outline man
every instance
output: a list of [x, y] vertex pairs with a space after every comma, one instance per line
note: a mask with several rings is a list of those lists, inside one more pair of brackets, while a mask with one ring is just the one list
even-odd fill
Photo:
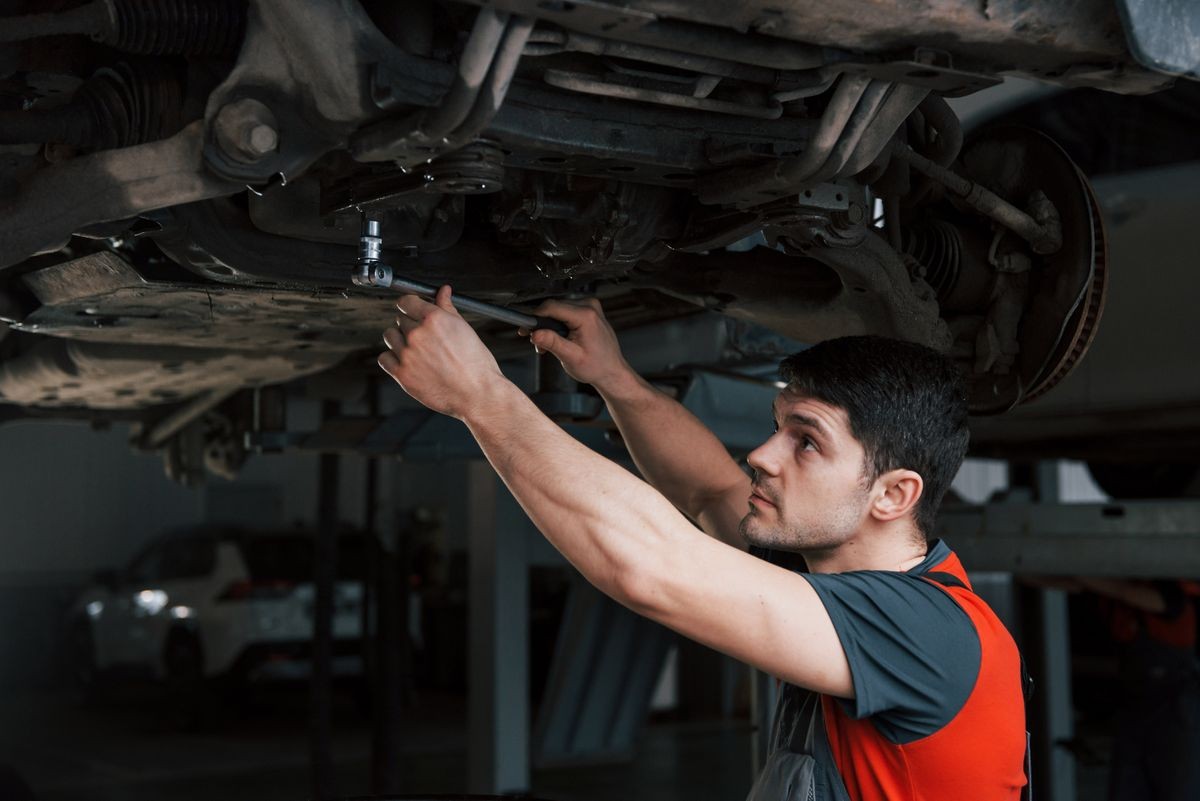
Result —
[[[407, 295], [378, 362], [415, 400], [465, 422], [491, 463], [540, 531], [599, 589], [641, 614], [775, 676], [782, 682], [772, 754], [750, 798], [828, 801], [995, 801], [1018, 798], [1023, 783], [1024, 723], [1019, 657], [1010, 637], [991, 611], [971, 591], [961, 564], [943, 543], [927, 541], [938, 504], [964, 457], [967, 441], [965, 399], [953, 364], [929, 349], [877, 338], [854, 338], [824, 342], [783, 362], [786, 386], [773, 405], [775, 432], [747, 458], [755, 476], [747, 477], [712, 433], [673, 400], [655, 390], [628, 367], [597, 303], [548, 302], [537, 312], [565, 322], [569, 338], [542, 329], [531, 333], [535, 348], [553, 353], [575, 379], [592, 384], [604, 398], [639, 469], [654, 488], [574, 440], [540, 412], [525, 394], [504, 378], [491, 354], [452, 306], [449, 286], [440, 288], [435, 304]], [[793, 573], [746, 553], [750, 545], [801, 552], [810, 573]]]
[[1081, 577], [1073, 578], [1029, 578], [1032, 585], [1093, 594], [1101, 617], [1106, 622], [1119, 657], [1119, 691], [1113, 694], [1116, 711], [1116, 732], [1112, 747], [1108, 787], [1109, 801], [1196, 801], [1200, 796], [1200, 699], [1200, 663], [1197, 652], [1198, 638], [1197, 585], [1192, 581], [1168, 580], [1147, 581], [1109, 577]]
[[1197, 618], [1192, 581], [1140, 581], [1100, 577], [1080, 577], [1080, 588], [1097, 594], [1101, 613], [1107, 622], [1120, 655], [1120, 690], [1117, 706], [1117, 730], [1113, 745], [1108, 790], [1110, 801], [1193, 801], [1200, 797], [1200, 667], [1197, 657]]

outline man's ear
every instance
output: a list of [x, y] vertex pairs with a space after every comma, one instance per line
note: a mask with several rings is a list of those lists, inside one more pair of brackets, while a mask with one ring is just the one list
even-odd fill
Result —
[[903, 469], [895, 469], [882, 474], [876, 479], [875, 488], [878, 494], [871, 508], [872, 517], [882, 522], [886, 522], [902, 518], [915, 512], [915, 508], [923, 492], [923, 480], [919, 474], [911, 470]]

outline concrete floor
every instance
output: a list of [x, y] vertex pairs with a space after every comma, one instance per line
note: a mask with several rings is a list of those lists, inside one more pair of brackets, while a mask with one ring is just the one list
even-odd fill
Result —
[[[16, 769], [40, 801], [202, 801], [297, 801], [310, 798], [306, 698], [303, 690], [265, 695], [250, 709], [225, 709], [197, 731], [181, 731], [159, 700], [126, 698], [88, 707], [51, 692], [11, 694], [0, 701], [0, 762]], [[655, 725], [647, 729], [632, 763], [540, 771], [535, 774], [533, 794], [554, 801], [726, 801], [744, 798], [750, 784], [749, 733], [744, 723]], [[466, 792], [465, 713], [461, 698], [428, 699], [414, 713], [399, 756], [405, 780], [404, 794], [442, 794]], [[333, 743], [337, 797], [370, 795], [370, 730], [348, 696], [337, 699]]]
[[[306, 689], [299, 687], [258, 691], [249, 705], [205, 704], [206, 720], [192, 730], [182, 727], [168, 700], [156, 690], [126, 688], [100, 703], [84, 705], [65, 692], [45, 690], [0, 693], [0, 777], [4, 766], [16, 769], [39, 801], [295, 801], [311, 798]], [[751, 785], [750, 732], [746, 722], [652, 724], [645, 729], [631, 763], [535, 771], [532, 790], [534, 796], [551, 801], [742, 801]], [[410, 715], [399, 753], [405, 796], [466, 793], [465, 698], [425, 694]], [[332, 746], [336, 797], [370, 796], [371, 746], [369, 725], [348, 691], [335, 694]], [[1084, 737], [1077, 769], [1077, 801], [1104, 801], [1109, 737]], [[14, 800], [0, 778], [0, 801]]]

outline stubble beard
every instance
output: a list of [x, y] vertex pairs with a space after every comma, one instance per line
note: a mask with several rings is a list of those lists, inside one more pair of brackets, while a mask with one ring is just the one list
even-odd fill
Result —
[[861, 497], [857, 497], [846, 502], [819, 521], [803, 522], [786, 520], [778, 506], [775, 510], [775, 521], [764, 520], [761, 512], [752, 510], [743, 517], [739, 525], [739, 533], [748, 544], [755, 547], [775, 549], [800, 553], [831, 550], [853, 538], [858, 532], [862, 517]]

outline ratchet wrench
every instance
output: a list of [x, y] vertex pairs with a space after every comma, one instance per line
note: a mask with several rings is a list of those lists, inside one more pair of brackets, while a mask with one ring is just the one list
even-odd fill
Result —
[[[391, 268], [381, 260], [382, 240], [379, 221], [364, 218], [360, 238], [359, 254], [352, 280], [356, 286], [387, 288], [403, 294], [412, 294], [429, 299], [435, 299], [438, 287], [396, 276]], [[529, 330], [548, 329], [564, 337], [568, 337], [569, 329], [565, 324], [555, 319], [523, 313], [513, 309], [460, 295], [452, 295], [452, 304], [460, 311], [478, 315]]]

